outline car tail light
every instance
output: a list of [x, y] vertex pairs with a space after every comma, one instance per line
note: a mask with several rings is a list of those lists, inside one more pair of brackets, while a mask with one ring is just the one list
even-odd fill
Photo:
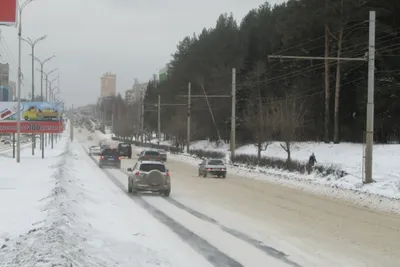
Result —
[[170, 177], [170, 174], [167, 170], [166, 175], [168, 177]]
[[224, 167], [223, 169], [222, 167], [221, 171], [225, 171]]
[[207, 171], [211, 171], [211, 168], [208, 168]]
[[100, 156], [100, 159], [104, 159], [104, 156]]
[[121, 158], [123, 157], [118, 157], [119, 160], [123, 159]]
[[135, 175], [139, 176], [140, 174], [140, 172], [138, 170], [135, 174]]

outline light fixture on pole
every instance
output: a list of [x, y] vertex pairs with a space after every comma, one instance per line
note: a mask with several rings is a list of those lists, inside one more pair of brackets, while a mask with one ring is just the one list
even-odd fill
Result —
[[17, 114], [16, 112], [17, 120], [17, 147], [16, 160], [18, 164], [20, 161], [20, 144], [21, 122], [21, 88], [22, 78], [21, 63], [22, 41], [22, 13], [24, 9], [27, 5], [33, 1], [34, 0], [27, 0], [20, 5], [18, 5], [18, 14], [19, 12], [18, 25], [18, 66], [17, 93]]
[[[34, 56], [34, 52], [36, 44], [46, 39], [47, 38], [47, 34], [33, 41], [29, 37], [25, 39], [26, 38], [20, 38], [24, 41], [30, 45], [32, 50], [32, 84], [31, 101], [33, 102], [35, 101], [34, 80], [34, 61], [35, 63]], [[35, 151], [36, 144], [35, 135], [36, 134], [32, 133], [32, 155], [34, 155]]]

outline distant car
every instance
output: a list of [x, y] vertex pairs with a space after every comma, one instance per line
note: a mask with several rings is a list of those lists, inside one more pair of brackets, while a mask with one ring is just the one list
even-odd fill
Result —
[[167, 160], [167, 153], [164, 149], [160, 149], [157, 151], [159, 151], [161, 158], [162, 161], [166, 162]]
[[117, 149], [110, 148], [106, 148], [102, 150], [101, 150], [99, 162], [99, 166], [100, 168], [107, 167], [113, 167], [120, 168], [121, 166], [121, 157], [120, 157]]
[[101, 151], [100, 146], [90, 146], [89, 149], [89, 154], [92, 155], [100, 155], [101, 153]]
[[226, 178], [227, 170], [226, 165], [222, 160], [218, 159], [209, 159], [207, 160], [203, 160], [203, 162], [199, 164], [198, 175], [199, 176], [207, 177], [209, 175], [213, 175], [218, 177]]
[[138, 160], [141, 161], [162, 161], [161, 155], [159, 151], [155, 150], [143, 150], [142, 152], [138, 154]]
[[148, 191], [161, 193], [163, 196], [168, 197], [171, 191], [171, 182], [169, 170], [166, 167], [163, 162], [157, 161], [138, 161], [133, 168], [128, 168], [128, 172], [130, 172], [128, 179], [128, 192], [135, 194], [140, 191]]
[[128, 157], [130, 160], [132, 157], [132, 146], [129, 144], [125, 143], [122, 143], [118, 144], [118, 150], [120, 154], [120, 156], [124, 157]]

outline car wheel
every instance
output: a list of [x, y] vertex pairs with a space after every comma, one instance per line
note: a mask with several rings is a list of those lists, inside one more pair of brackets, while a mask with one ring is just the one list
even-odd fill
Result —
[[222, 178], [226, 179], [224, 178], [226, 178], [226, 174], [225, 174], [221, 176], [223, 177]]
[[128, 193], [132, 193], [133, 189], [132, 191], [132, 182], [130, 178], [128, 178]]
[[207, 176], [207, 171], [205, 171], [203, 175], [204, 178], [208, 177]]
[[163, 194], [164, 197], [169, 197], [171, 192], [171, 189], [168, 189], [164, 191]]

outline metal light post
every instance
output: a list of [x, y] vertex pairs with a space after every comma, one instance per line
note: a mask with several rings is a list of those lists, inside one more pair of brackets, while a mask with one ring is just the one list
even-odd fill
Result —
[[[47, 38], [47, 34], [33, 41], [28, 37], [29, 38], [20, 38], [24, 41], [30, 45], [32, 50], [32, 84], [31, 101], [33, 102], [35, 101], [34, 80], [34, 61], [35, 63], [34, 56], [34, 50], [37, 43], [46, 39]], [[32, 155], [34, 155], [35, 151], [36, 144], [35, 135], [36, 134], [32, 133]]]
[[19, 19], [18, 32], [18, 69], [17, 90], [17, 112], [16, 117], [17, 115], [17, 152], [16, 159], [17, 163], [20, 163], [20, 144], [21, 122], [21, 86], [22, 80], [21, 63], [22, 41], [22, 13], [24, 9], [27, 5], [33, 1], [34, 0], [27, 0], [18, 6]]
[[[48, 79], [50, 75], [51, 74], [58, 70], [58, 68], [56, 68], [46, 73], [44, 73], [46, 78], [46, 89], [45, 87], [46, 93], [46, 102], [50, 101], [49, 100], [49, 89], [48, 84], [49, 86], [49, 81]], [[48, 134], [45, 134], [45, 146], [47, 147], [48, 144], [50, 140], [50, 138], [48, 138]]]
[[[43, 72], [44, 64], [48, 62], [56, 56], [54, 55], [42, 61], [36, 57], [35, 58], [32, 54], [31, 56], [37, 61], [38, 61], [41, 66], [40, 70], [41, 74], [41, 99], [42, 103], [44, 101], [43, 94], [43, 78], [44, 70]], [[44, 136], [42, 132], [41, 137], [41, 144], [42, 156], [42, 160], [44, 157]]]

